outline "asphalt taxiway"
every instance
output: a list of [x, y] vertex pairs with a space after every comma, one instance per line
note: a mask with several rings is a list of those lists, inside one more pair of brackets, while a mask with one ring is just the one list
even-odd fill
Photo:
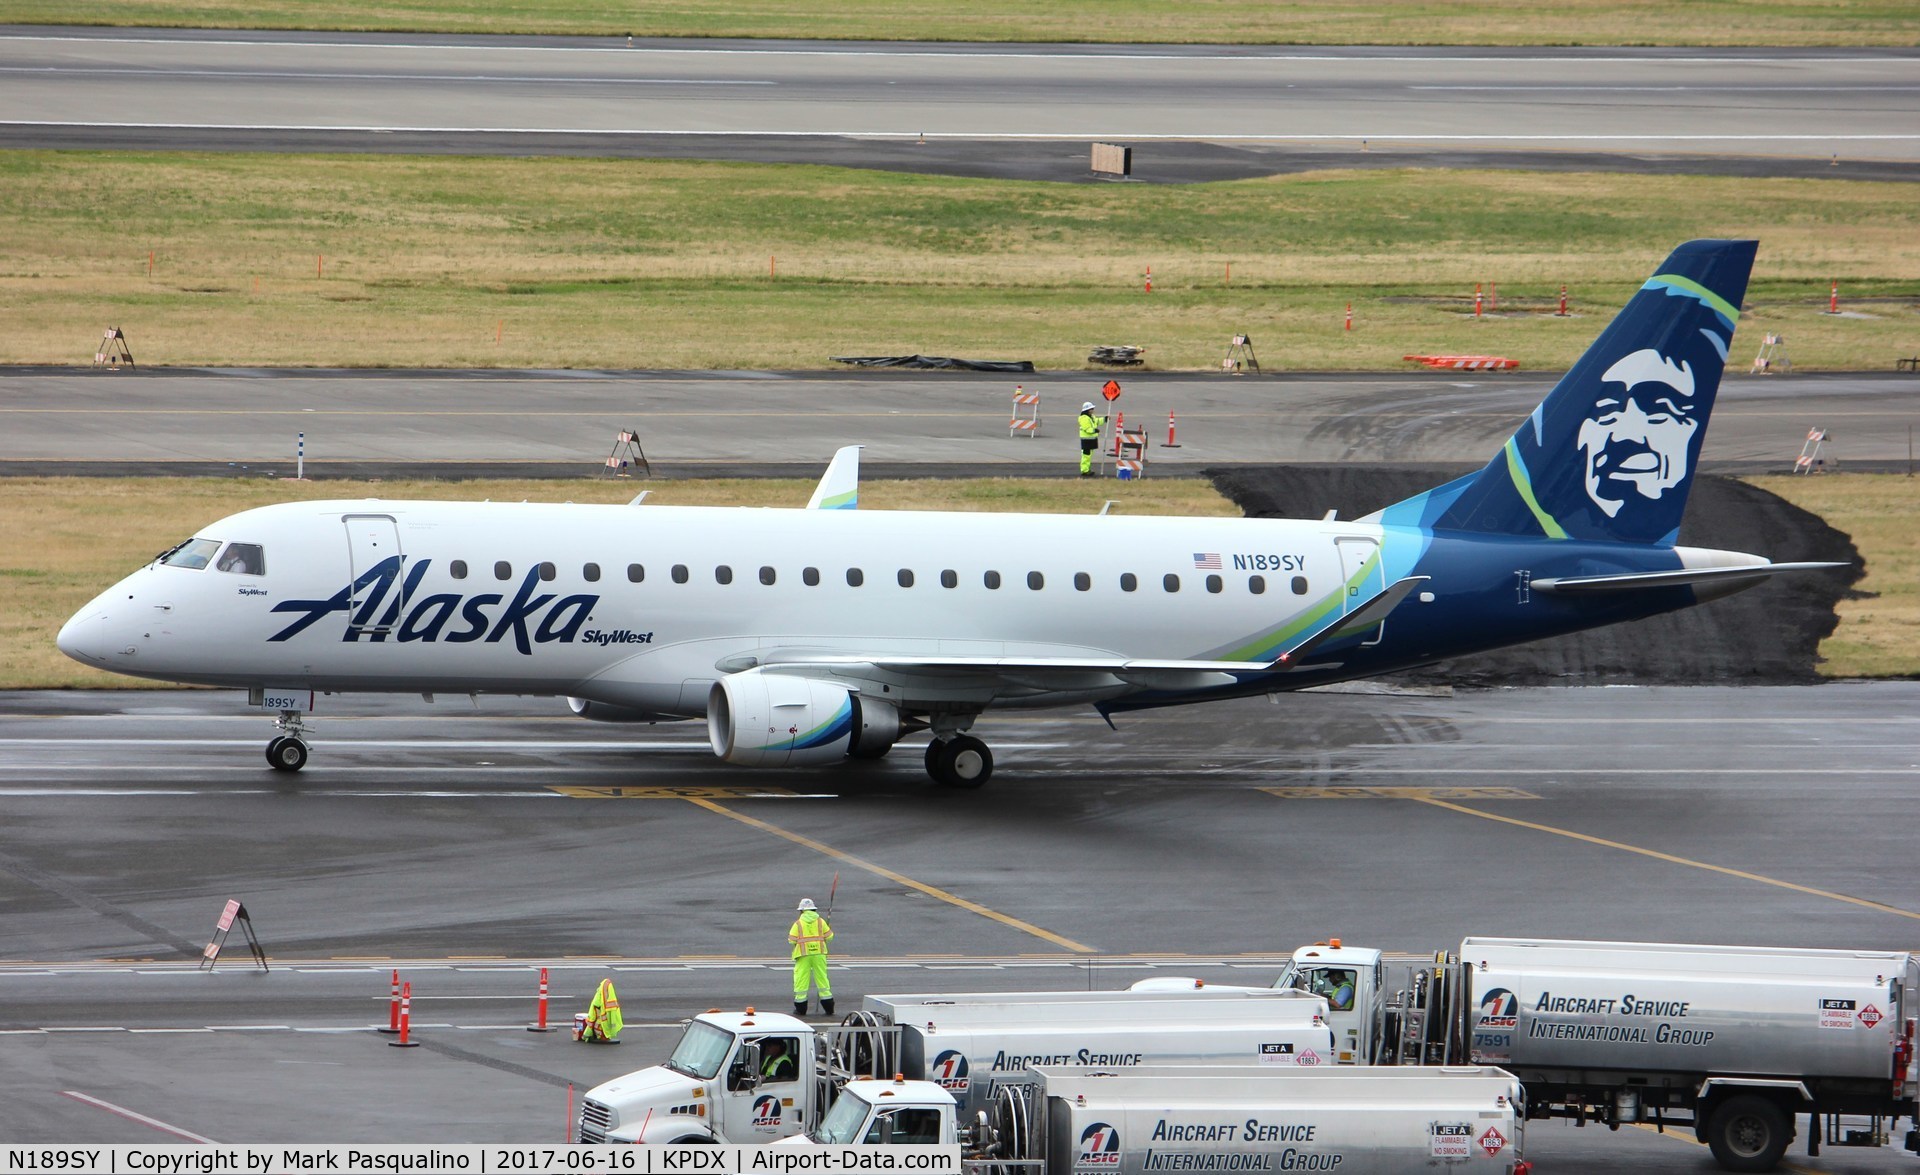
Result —
[[[1025, 466], [1064, 472], [1076, 455], [1069, 429], [1082, 401], [1099, 399], [1102, 373], [970, 374], [348, 371], [201, 369], [107, 372], [16, 367], [0, 371], [0, 474], [293, 474], [296, 439], [304, 435], [307, 469], [318, 476], [581, 476], [598, 471], [618, 429], [636, 428], [656, 471], [667, 476], [784, 472], [812, 477], [841, 445], [860, 444], [867, 463], [1014, 473]], [[1228, 376], [1121, 372], [1119, 410], [1148, 428], [1152, 466], [1168, 472], [1235, 463], [1483, 463], [1550, 390], [1559, 373]], [[1701, 459], [1707, 469], [1789, 471], [1811, 427], [1830, 433], [1822, 455], [1852, 467], [1906, 467], [1920, 375], [1888, 373], [1726, 378]], [[1016, 383], [1040, 395], [1043, 424], [1037, 435], [1009, 435], [1010, 393]], [[1176, 415], [1178, 448], [1164, 446], [1169, 412]]]
[[1690, 169], [1751, 174], [1912, 176], [1920, 151], [1911, 50], [1631, 49], [1026, 45], [684, 41], [558, 38], [10, 27], [0, 29], [0, 145], [109, 147], [135, 138], [143, 148], [699, 155], [1086, 181], [1089, 139], [1134, 143], [1145, 179], [1197, 180], [1289, 170], [1292, 152], [1390, 150], [1405, 163], [1471, 166], [1468, 156], [1531, 167], [1566, 150], [1606, 170], [1665, 170], [1677, 154]]
[[[859, 768], [767, 773], [713, 761], [697, 724], [627, 727], [586, 724], [541, 699], [322, 699], [312, 765], [297, 778], [271, 774], [260, 755], [270, 724], [230, 694], [201, 692], [24, 693], [0, 708], [0, 1138], [166, 1142], [167, 1133], [97, 1103], [218, 1141], [559, 1139], [568, 1083], [580, 1088], [660, 1058], [691, 1010], [785, 1001], [784, 931], [794, 899], [834, 891], [841, 1008], [876, 990], [1115, 986], [1149, 974], [1268, 975], [1291, 947], [1326, 937], [1422, 952], [1475, 932], [1910, 949], [1920, 943], [1920, 888], [1905, 835], [1920, 758], [1920, 684], [1839, 684], [1814, 687], [1492, 690], [1455, 693], [1340, 691], [1127, 716], [1115, 732], [1088, 713], [993, 717], [980, 725], [1000, 759], [995, 781], [973, 794], [930, 788], [911, 744]], [[1530, 1150], [1559, 1171], [1700, 1170], [1709, 1160], [1689, 1141], [1538, 1123]], [[526, 1032], [538, 966], [553, 968], [556, 1017], [571, 1016], [602, 975], [617, 980], [632, 1028], [616, 1050]], [[246, 902], [274, 969], [253, 974], [236, 935], [213, 975], [193, 963], [228, 897]], [[394, 967], [413, 983], [422, 1050], [389, 1050], [376, 1033]], [[1810, 1171], [1888, 1171], [1902, 1155], [1829, 1151]]]

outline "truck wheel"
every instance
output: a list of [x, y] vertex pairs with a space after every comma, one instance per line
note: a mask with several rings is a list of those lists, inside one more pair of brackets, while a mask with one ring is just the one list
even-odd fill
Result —
[[1774, 1102], [1758, 1095], [1744, 1094], [1729, 1097], [1714, 1110], [1709, 1121], [1706, 1141], [1719, 1165], [1725, 1170], [1744, 1172], [1764, 1172], [1773, 1170], [1792, 1139], [1791, 1123], [1787, 1114]]

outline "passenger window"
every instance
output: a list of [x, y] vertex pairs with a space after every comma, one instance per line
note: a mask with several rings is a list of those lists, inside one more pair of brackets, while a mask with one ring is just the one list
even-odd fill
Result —
[[1249, 577], [1248, 584], [1248, 590], [1250, 594], [1257, 595], [1264, 594], [1266, 587], [1264, 577], [1259, 575], [1254, 575]]
[[583, 579], [587, 582], [598, 582], [601, 576], [601, 570], [599, 564], [589, 562], [584, 565], [582, 571]]
[[1044, 578], [1041, 572], [1035, 571], [1030, 571], [1026, 577], [1027, 586], [1032, 590], [1041, 590], [1044, 586]]
[[1166, 592], [1171, 593], [1177, 593], [1180, 589], [1180, 580], [1177, 574], [1168, 573], [1163, 578], [1163, 587]]
[[733, 579], [733, 573], [730, 566], [721, 565], [716, 567], [714, 573], [716, 582], [721, 585], [727, 585], [731, 583]]
[[1294, 594], [1299, 595], [1304, 595], [1308, 593], [1309, 588], [1307, 579], [1303, 576], [1294, 576], [1291, 581], [1291, 589]]
[[1087, 573], [1081, 572], [1074, 575], [1074, 585], [1076, 590], [1084, 592], [1090, 590], [1091, 584], [1091, 576]]
[[465, 560], [456, 559], [451, 561], [449, 568], [451, 578], [458, 580], [464, 580], [468, 574], [468, 566]]
[[161, 557], [160, 562], [164, 565], [196, 570], [205, 569], [221, 546], [216, 540], [196, 538], [181, 544]]
[[505, 561], [497, 561], [494, 565], [494, 573], [497, 580], [505, 581], [510, 579], [512, 575], [511, 563]]
[[820, 574], [817, 568], [813, 567], [807, 567], [803, 569], [802, 577], [804, 584], [808, 586], [817, 586], [820, 581]]
[[1123, 573], [1120, 577], [1120, 584], [1122, 591], [1130, 593], [1136, 591], [1138, 583], [1137, 578], [1134, 573]]
[[849, 586], [856, 587], [862, 586], [864, 579], [863, 572], [858, 568], [849, 568], [846, 572], [846, 581]]
[[1222, 592], [1223, 588], [1223, 580], [1221, 576], [1217, 574], [1211, 574], [1206, 577], [1205, 582], [1206, 588], [1209, 593], [1218, 594]]
[[951, 569], [941, 571], [940, 580], [943, 587], [951, 589], [957, 587], [958, 579], [957, 572]]
[[639, 583], [644, 581], [644, 566], [633, 562], [626, 567], [626, 576], [630, 583]]
[[217, 563], [218, 570], [235, 574], [264, 575], [264, 558], [262, 546], [256, 544], [236, 542], [228, 545]]
[[1001, 574], [997, 571], [989, 570], [984, 573], [983, 578], [984, 586], [991, 590], [996, 590], [1000, 588], [1001, 584]]
[[909, 588], [913, 586], [915, 581], [914, 573], [910, 570], [906, 569], [900, 569], [897, 573], [896, 577], [899, 585], [904, 588]]
[[557, 569], [555, 564], [551, 562], [543, 562], [538, 565], [539, 578], [543, 581], [550, 582], [557, 577]]
[[684, 584], [688, 582], [689, 578], [689, 571], [686, 565], [675, 564], [671, 569], [671, 578], [674, 583], [679, 584]]
[[776, 581], [776, 572], [774, 568], [770, 566], [762, 566], [759, 571], [759, 579], [762, 584], [768, 586], [774, 585]]

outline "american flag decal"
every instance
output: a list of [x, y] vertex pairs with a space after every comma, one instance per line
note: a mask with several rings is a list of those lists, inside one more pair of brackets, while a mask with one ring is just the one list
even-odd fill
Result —
[[1194, 553], [1193, 558], [1195, 570], [1220, 570], [1222, 565], [1220, 555], [1216, 553]]

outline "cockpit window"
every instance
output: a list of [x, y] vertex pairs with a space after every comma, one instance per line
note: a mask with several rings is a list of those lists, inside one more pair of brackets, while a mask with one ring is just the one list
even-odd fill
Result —
[[226, 572], [249, 575], [264, 575], [264, 556], [262, 547], [257, 544], [236, 542], [228, 545], [216, 563], [217, 569]]
[[202, 538], [195, 538], [181, 544], [161, 557], [160, 562], [168, 566], [199, 570], [208, 566], [221, 545], [218, 541]]

